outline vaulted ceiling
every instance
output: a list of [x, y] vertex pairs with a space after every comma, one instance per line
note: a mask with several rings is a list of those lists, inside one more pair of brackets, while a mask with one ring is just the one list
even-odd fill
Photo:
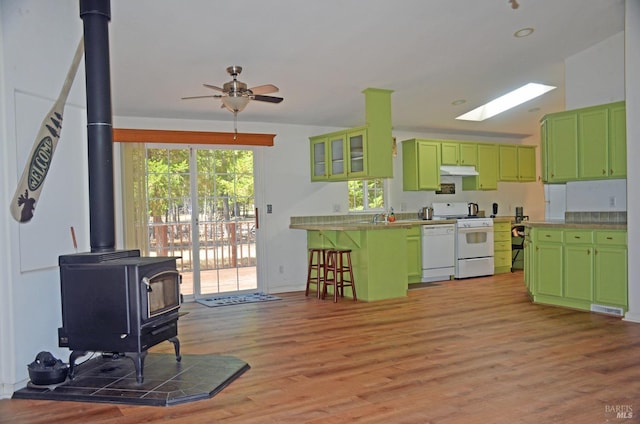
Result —
[[[229, 131], [233, 131], [233, 114], [220, 107], [220, 99], [180, 100], [185, 96], [216, 94], [201, 84], [221, 86], [231, 79], [225, 69], [232, 64], [244, 67], [239, 79], [251, 86], [274, 84], [281, 89], [276, 95], [286, 98], [280, 105], [252, 101], [237, 117], [241, 121], [344, 127], [364, 124], [363, 88], [374, 87], [392, 90], [393, 127], [399, 130], [515, 136], [537, 134], [539, 119], [546, 113], [564, 110], [564, 59], [624, 30], [624, 0], [519, 0], [515, 10], [509, 0], [183, 0], [112, 0], [110, 30], [113, 115], [206, 120], [229, 120]], [[458, 121], [455, 117], [530, 81], [558, 86], [556, 90], [484, 122]], [[524, 27], [535, 29], [529, 37], [517, 38], [513, 34]], [[458, 99], [467, 100], [462, 105], [451, 104]]]

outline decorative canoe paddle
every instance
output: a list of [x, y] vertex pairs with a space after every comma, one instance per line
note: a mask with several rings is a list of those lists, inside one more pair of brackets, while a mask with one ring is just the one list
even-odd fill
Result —
[[31, 220], [47, 174], [50, 167], [52, 158], [61, 133], [64, 107], [76, 73], [84, 52], [83, 38], [81, 38], [74, 57], [58, 99], [43, 120], [30, 154], [10, 205], [11, 214], [17, 221], [24, 223]]

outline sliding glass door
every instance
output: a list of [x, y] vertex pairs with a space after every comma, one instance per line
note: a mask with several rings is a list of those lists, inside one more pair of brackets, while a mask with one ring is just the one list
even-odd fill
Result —
[[146, 168], [149, 250], [151, 254], [177, 256], [181, 257], [178, 262], [183, 279], [181, 291], [184, 296], [201, 297], [251, 291], [257, 288], [256, 270], [257, 266], [255, 212], [253, 151], [176, 146], [175, 148], [165, 146], [156, 147], [148, 146], [146, 150]]

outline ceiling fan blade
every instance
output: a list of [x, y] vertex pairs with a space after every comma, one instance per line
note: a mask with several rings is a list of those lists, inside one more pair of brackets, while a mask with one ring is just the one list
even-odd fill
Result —
[[254, 100], [266, 102], [275, 103], [279, 103], [285, 100], [281, 97], [268, 96], [258, 95], [254, 95], [253, 98]]
[[265, 84], [267, 85], [262, 85], [250, 88], [251, 91], [255, 94], [267, 94], [274, 93], [279, 91], [279, 88], [274, 85], [270, 84]]
[[224, 90], [222, 88], [212, 85], [204, 83], [203, 86], [217, 91], [224, 92]]
[[194, 96], [184, 97], [180, 98], [183, 100], [190, 99], [211, 98], [216, 98], [223, 97], [220, 95], [204, 95], [200, 96]]

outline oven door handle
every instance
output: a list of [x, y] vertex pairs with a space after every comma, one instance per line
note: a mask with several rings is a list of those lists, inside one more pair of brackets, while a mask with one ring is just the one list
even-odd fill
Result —
[[461, 227], [457, 229], [459, 234], [472, 233], [484, 232], [485, 233], [491, 232], [494, 230], [490, 227], [479, 227], [465, 228]]

